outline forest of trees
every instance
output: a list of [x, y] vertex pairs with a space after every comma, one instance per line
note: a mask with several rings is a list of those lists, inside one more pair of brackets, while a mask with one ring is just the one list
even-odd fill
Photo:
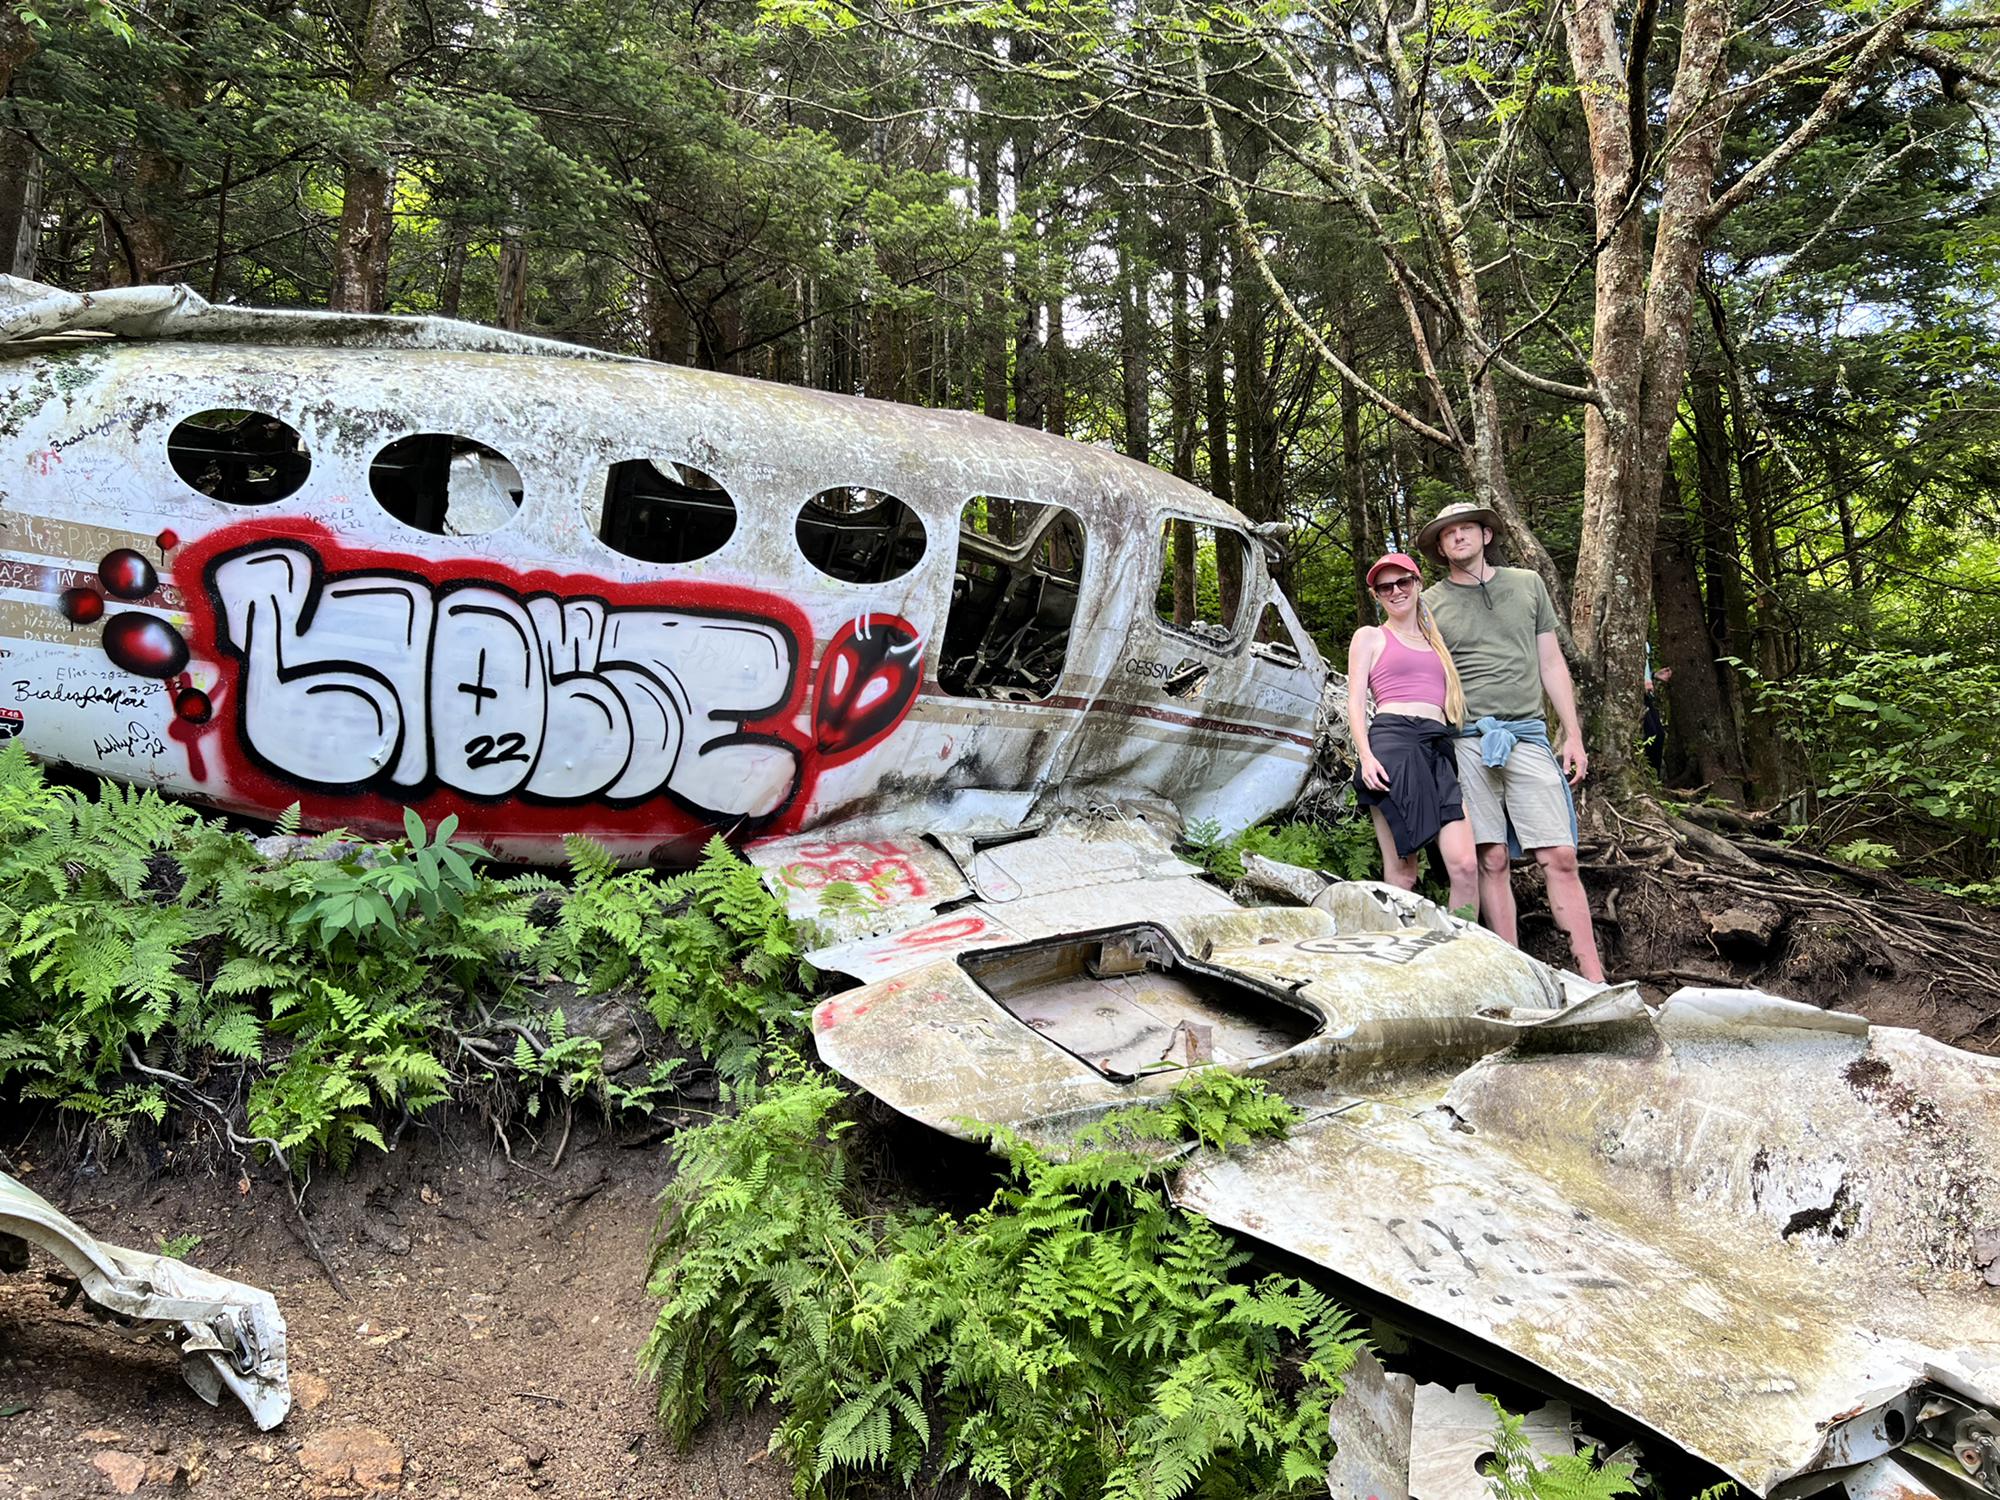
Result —
[[1510, 559], [1541, 570], [1565, 614], [1600, 776], [1616, 791], [1647, 784], [1636, 738], [1646, 663], [1671, 667], [1666, 796], [1750, 808], [1839, 857], [2000, 900], [2000, 229], [1987, 56], [2000, 14], [1926, 0], [1806, 6], [1783, 0], [1549, 0], [1517, 8], [1382, 0], [925, 5], [917, 0], [37, 0], [0, 18], [0, 269], [71, 289], [178, 280], [219, 301], [449, 314], [676, 362], [989, 416], [1118, 447], [1293, 530], [1282, 579], [1331, 658], [1370, 611], [1356, 573], [1451, 499], [1476, 499], [1506, 517]]

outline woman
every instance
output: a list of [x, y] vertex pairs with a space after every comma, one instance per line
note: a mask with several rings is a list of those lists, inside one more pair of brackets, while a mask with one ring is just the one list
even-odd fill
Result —
[[[1463, 813], [1453, 742], [1466, 710], [1457, 671], [1425, 603], [1418, 564], [1408, 555], [1391, 552], [1372, 564], [1366, 579], [1385, 617], [1384, 625], [1360, 627], [1350, 645], [1348, 718], [1359, 761], [1357, 788], [1360, 802], [1371, 810], [1383, 856], [1385, 882], [1412, 891], [1418, 878], [1418, 853], [1435, 838], [1445, 861], [1452, 910], [1476, 917], [1478, 902], [1477, 858], [1471, 828]], [[1371, 722], [1365, 706], [1372, 697], [1375, 711]]]

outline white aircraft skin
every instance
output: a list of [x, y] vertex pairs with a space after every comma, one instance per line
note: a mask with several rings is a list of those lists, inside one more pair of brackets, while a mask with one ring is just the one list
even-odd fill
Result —
[[[1236, 829], [1289, 804], [1305, 778], [1324, 670], [1239, 513], [1172, 477], [1109, 452], [961, 413], [925, 411], [612, 357], [454, 323], [212, 308], [181, 288], [132, 288], [82, 298], [15, 281], [0, 289], [0, 730], [45, 760], [267, 818], [298, 802], [307, 825], [396, 835], [404, 805], [511, 859], [559, 861], [563, 834], [585, 832], [625, 859], [684, 863], [716, 832], [740, 843], [832, 826], [996, 835], [1019, 827], [1052, 799], [1153, 802]], [[646, 561], [607, 517], [607, 483], [636, 469], [719, 483], [720, 544], [688, 561]], [[1177, 629], [1156, 614], [1164, 522], [1177, 517], [1235, 534], [1246, 560], [1235, 618], [1210, 629]], [[830, 489], [897, 496], [912, 517], [893, 538], [811, 504]], [[1015, 547], [960, 531], [973, 497], [1004, 499], [1033, 520]], [[441, 435], [434, 494], [386, 501], [382, 476], [416, 468], [424, 434]], [[1005, 566], [1023, 635], [998, 596], [951, 614], [969, 571]], [[1065, 616], [1073, 623], [1029, 672], [965, 668], [978, 653], [1023, 655]], [[249, 436], [247, 459], [214, 456]], [[866, 557], [835, 556], [849, 533]]]

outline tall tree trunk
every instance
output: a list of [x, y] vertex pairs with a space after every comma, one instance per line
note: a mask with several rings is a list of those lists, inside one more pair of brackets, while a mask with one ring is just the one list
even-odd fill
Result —
[[1204, 381], [1204, 398], [1209, 490], [1225, 502], [1233, 503], [1232, 477], [1227, 398], [1227, 339], [1221, 304], [1218, 234], [1214, 224], [1203, 227], [1199, 240]]
[[1125, 454], [1147, 463], [1150, 453], [1149, 373], [1147, 363], [1148, 331], [1147, 282], [1130, 241], [1137, 226], [1128, 220], [1118, 237], [1119, 333], [1121, 388]]
[[1694, 779], [1714, 794], [1741, 805], [1745, 792], [1742, 752], [1733, 717], [1723, 699], [1702, 604], [1686, 506], [1675, 472], [1670, 464], [1663, 480], [1660, 515], [1652, 562], [1660, 645], [1660, 664], [1673, 672], [1666, 689], [1670, 726], [1669, 743], [1684, 749]]
[[1035, 288], [1039, 280], [1039, 242], [1034, 225], [1018, 219], [1021, 230], [1017, 255], [1014, 297], [1016, 309], [1013, 366], [1013, 420], [1017, 425], [1040, 428], [1044, 420], [1044, 365], [1040, 325], [1043, 306]]
[[[1008, 416], [1009, 370], [1006, 309], [1008, 297], [1005, 256], [997, 256], [980, 294], [980, 333], [983, 412], [987, 417], [1004, 422]], [[1001, 202], [998, 128], [985, 114], [983, 109], [973, 124], [979, 214], [992, 220], [996, 228], [1004, 227]]]
[[1591, 674], [1597, 732], [1592, 748], [1614, 794], [1638, 789], [1630, 748], [1637, 744], [1652, 576], [1650, 563], [1670, 434], [1684, 382], [1704, 233], [1727, 114], [1714, 105], [1733, 19], [1733, 0], [1689, 0], [1683, 16], [1674, 84], [1662, 130], [1661, 186], [1649, 264], [1643, 215], [1630, 207], [1650, 155], [1642, 102], [1630, 99], [1613, 0], [1569, 0], [1565, 23], [1591, 150], [1597, 244], [1591, 361], [1599, 400], [1585, 411], [1584, 515], [1571, 614], [1572, 629]]
[[[335, 247], [334, 276], [328, 305], [335, 310], [378, 312], [386, 308], [389, 261], [393, 223], [394, 170], [386, 159], [373, 155], [349, 160], [344, 172], [341, 212]], [[393, 70], [399, 60], [403, 0], [367, 0], [359, 29], [361, 43], [349, 88], [350, 101], [366, 111], [383, 107], [395, 94]], [[501, 325], [505, 322], [507, 302], [503, 295]]]
[[1065, 299], [1059, 291], [1047, 301], [1046, 312], [1048, 328], [1043, 354], [1044, 378], [1044, 426], [1047, 431], [1065, 437], [1068, 432], [1068, 365], [1065, 327]]
[[1190, 282], [1187, 264], [1187, 245], [1184, 237], [1176, 236], [1173, 247], [1174, 260], [1172, 269], [1169, 368], [1169, 395], [1172, 473], [1190, 483], [1196, 476], [1197, 426], [1194, 391], [1192, 337], [1189, 314]]
[[[1186, 238], [1178, 235], [1174, 243], [1170, 367], [1170, 404], [1173, 433], [1173, 473], [1191, 484], [1196, 478], [1199, 435], [1194, 380], [1194, 337], [1189, 311], [1191, 291]], [[1177, 519], [1169, 523], [1172, 609], [1175, 624], [1185, 627], [1194, 619], [1196, 585], [1194, 529], [1189, 522]]]
[[34, 280], [40, 240], [43, 175], [41, 158], [23, 131], [8, 129], [0, 132], [0, 265], [8, 274]]
[[[1381, 549], [1379, 535], [1372, 523], [1361, 442], [1360, 397], [1348, 381], [1338, 382], [1341, 424], [1341, 464], [1352, 569], [1356, 628], [1374, 623], [1366, 578], [1369, 568]], [[1340, 359], [1350, 368], [1358, 368], [1351, 304], [1344, 311], [1338, 334]]]
[[1863, 560], [1851, 493], [1851, 479], [1840, 434], [1836, 431], [1829, 438], [1826, 458], [1828, 483], [1836, 507], [1842, 538], [1845, 576], [1859, 615], [1856, 624], [1867, 639], [1866, 618], [1867, 594]]
[[1193, 522], [1175, 517], [1168, 524], [1172, 547], [1172, 604], [1174, 625], [1184, 628], [1192, 624], [1196, 616], [1197, 592], [1197, 540]]
[[20, 6], [0, 6], [0, 99], [8, 95], [14, 73], [34, 56], [39, 47], [39, 35], [22, 17]]
[[[1013, 120], [1010, 138], [1014, 192], [1015, 242], [1017, 246], [1014, 293], [1016, 312], [1014, 364], [1014, 421], [1020, 425], [1041, 428], [1045, 415], [1046, 372], [1043, 367], [1041, 336], [1044, 215], [1039, 199], [1040, 171], [1038, 135], [1032, 120], [1024, 115]], [[1036, 61], [1039, 45], [1031, 38], [1016, 33], [1008, 39], [1009, 60], [1018, 68]]]
[[443, 317], [458, 318], [461, 314], [465, 272], [468, 250], [468, 234], [463, 224], [454, 221], [447, 226], [439, 296], [439, 312]]
[[[1566, 582], [1517, 505], [1505, 465], [1504, 425], [1495, 367], [1474, 347], [1489, 342], [1477, 265], [1478, 257], [1451, 174], [1452, 152], [1437, 112], [1424, 101], [1424, 81], [1416, 75], [1412, 52], [1399, 45], [1382, 48], [1400, 109], [1414, 124], [1412, 143], [1429, 180], [1432, 213], [1441, 239], [1457, 317], [1468, 335], [1463, 369], [1469, 422], [1463, 429], [1447, 415], [1438, 425], [1457, 434], [1464, 471], [1477, 502], [1495, 512], [1519, 562], [1539, 573], [1560, 607], [1567, 595]], [[1445, 394], [1434, 379], [1425, 380], [1441, 409]], [[1444, 340], [1431, 336], [1421, 340], [1427, 349], [1439, 349]]]
[[[154, 142], [142, 140], [135, 148], [125, 224], [127, 241], [136, 264], [133, 274], [139, 284], [158, 282], [165, 267], [176, 260], [171, 213], [181, 200], [185, 165]], [[184, 89], [170, 86], [163, 107], [174, 112], [186, 107], [176, 96], [184, 95]]]
[[[1751, 562], [1748, 594], [1753, 665], [1764, 683], [1777, 684], [1787, 675], [1783, 656], [1784, 608], [1777, 584], [1777, 549], [1768, 518], [1764, 483], [1763, 450], [1734, 359], [1724, 366], [1743, 527]], [[1774, 714], [1746, 702], [1745, 737], [1750, 771], [1758, 800], [1771, 805], [1788, 794], [1790, 781], [1780, 726]]]
[[496, 323], [503, 329], [518, 331], [524, 327], [528, 284], [528, 260], [526, 247], [517, 233], [510, 230], [503, 233], [499, 248], [496, 302]]
[[1745, 717], [1741, 678], [1724, 660], [1736, 657], [1750, 638], [1748, 608], [1743, 582], [1740, 555], [1741, 544], [1732, 476], [1733, 460], [1723, 404], [1721, 376], [1715, 370], [1696, 370], [1690, 382], [1690, 405], [1693, 417], [1697, 462], [1697, 504], [1700, 523], [1700, 553], [1704, 615], [1717, 684], [1739, 754], [1744, 741]]

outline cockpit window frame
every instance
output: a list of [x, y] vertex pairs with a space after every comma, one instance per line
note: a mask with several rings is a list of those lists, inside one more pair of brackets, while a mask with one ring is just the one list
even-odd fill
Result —
[[1166, 580], [1169, 561], [1167, 540], [1172, 522], [1185, 521], [1194, 526], [1211, 528], [1220, 536], [1223, 532], [1236, 536], [1243, 545], [1243, 573], [1234, 619], [1227, 624], [1225, 637], [1219, 641], [1211, 635], [1183, 627], [1161, 615], [1155, 602], [1148, 606], [1147, 614], [1163, 633], [1176, 640], [1194, 642], [1216, 655], [1233, 655], [1254, 638], [1255, 625], [1247, 626], [1253, 598], [1263, 598], [1262, 592], [1254, 586], [1259, 576], [1256, 540], [1248, 531], [1232, 523], [1178, 509], [1162, 507], [1154, 512], [1152, 559], [1153, 598], [1156, 602], [1159, 585]]

